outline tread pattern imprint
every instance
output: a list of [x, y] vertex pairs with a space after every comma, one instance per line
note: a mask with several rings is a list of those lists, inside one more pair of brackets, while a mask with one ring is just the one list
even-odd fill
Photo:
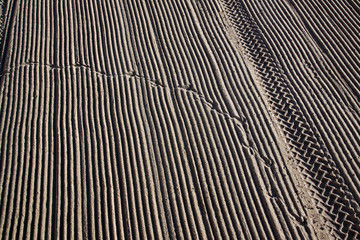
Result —
[[[357, 196], [359, 187], [349, 188], [352, 184], [346, 181], [342, 175], [337, 162], [336, 163], [314, 124], [309, 122], [308, 117], [304, 113], [305, 104], [299, 103], [302, 99], [294, 94], [293, 81], [288, 79], [291, 75], [287, 73], [288, 68], [283, 68], [277, 57], [282, 58], [287, 55], [276, 55], [272, 50], [271, 46], [275, 44], [271, 38], [278, 37], [273, 33], [268, 33], [267, 40], [257, 22], [251, 15], [251, 7], [261, 10], [252, 10], [254, 15], [259, 16], [267, 6], [258, 6], [252, 1], [235, 1], [222, 1], [225, 11], [240, 40], [240, 44], [246, 56], [253, 65], [272, 109], [286, 138], [292, 154], [308, 186], [317, 209], [318, 213], [324, 216], [326, 226], [333, 237], [344, 239], [356, 239], [360, 237], [360, 210]], [[280, 1], [272, 1], [269, 5], [281, 5], [278, 8], [283, 4], [289, 8], [290, 4], [285, 4]], [[274, 14], [278, 9], [271, 9], [269, 14]], [[286, 33], [280, 32], [278, 33], [286, 37]], [[268, 31], [276, 31], [269, 27]], [[309, 61], [304, 64], [310, 65]], [[358, 133], [354, 132], [355, 138]], [[297, 47], [294, 43], [292, 47]], [[319, 81], [319, 76], [315, 75]], [[295, 58], [294, 53], [291, 57]]]

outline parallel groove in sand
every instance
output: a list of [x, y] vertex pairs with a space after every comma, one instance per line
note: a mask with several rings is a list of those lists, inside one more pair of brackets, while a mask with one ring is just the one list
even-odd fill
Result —
[[[289, 156], [266, 106], [266, 102], [234, 39], [230, 40], [219, 3], [206, 1], [94, 1], [69, 0], [57, 2], [45, 0], [8, 1], [4, 7], [4, 36], [0, 90], [0, 235], [3, 239], [22, 238], [80, 239], [84, 238], [109, 239], [164, 239], [214, 238], [279, 239], [316, 238], [314, 226], [303, 220], [308, 215], [296, 190], [296, 181], [287, 165]], [[351, 128], [356, 128], [357, 121], [348, 120]], [[349, 135], [347, 140], [355, 145], [356, 140]], [[356, 154], [355, 147], [350, 154]]]

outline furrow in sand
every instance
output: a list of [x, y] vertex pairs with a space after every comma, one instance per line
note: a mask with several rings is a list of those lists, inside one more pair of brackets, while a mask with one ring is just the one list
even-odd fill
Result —
[[[9, 104], [11, 104], [11, 114], [8, 118], [4, 129], [5, 131], [3, 135], [6, 137], [3, 141], [2, 148], [2, 152], [4, 153], [2, 162], [4, 163], [4, 168], [6, 165], [6, 171], [3, 172], [4, 176], [3, 179], [1, 204], [3, 206], [2, 210], [3, 209], [0, 220], [0, 225], [3, 230], [7, 226], [8, 231], [3, 233], [5, 239], [10, 234], [8, 233], [9, 229], [8, 223], [6, 221], [7, 218], [12, 218], [13, 208], [14, 202], [13, 198], [14, 184], [17, 176], [16, 173], [18, 166], [18, 161], [13, 161], [12, 157], [14, 155], [11, 144], [11, 140], [14, 140], [14, 135], [18, 132], [20, 125], [17, 129], [13, 126], [17, 123], [19, 125], [23, 122], [19, 116], [22, 111], [22, 103], [17, 103], [23, 99], [22, 94], [18, 94], [21, 90], [20, 86], [14, 83], [16, 82], [11, 80], [12, 86], [9, 90], [8, 96], [15, 96], [9, 99]], [[15, 74], [15, 76], [19, 76], [19, 72]], [[10, 131], [11, 128], [14, 131]], [[6, 156], [11, 156], [7, 158]], [[17, 94], [14, 94], [15, 91]], [[8, 131], [5, 129], [9, 129]], [[23, 147], [23, 145], [20, 146]]]
[[[296, 29], [275, 13], [252, 19], [249, 14], [257, 15], [260, 8], [254, 2], [224, 1], [124, 1], [68, 0], [56, 2], [46, 0], [6, 1], [2, 8], [3, 38], [1, 57], [0, 110], [0, 238], [103, 239], [223, 239], [303, 239], [321, 238], [320, 227], [307, 219], [312, 217], [299, 177], [294, 168], [301, 168], [318, 207], [324, 211], [327, 226], [339, 234], [356, 234], [357, 210], [351, 200], [358, 200], [355, 190], [360, 176], [356, 162], [339, 160], [358, 157], [358, 103], [350, 108], [357, 98], [357, 82], [351, 85], [349, 79], [357, 80], [355, 66], [350, 63], [358, 59], [358, 53], [342, 52], [338, 47], [320, 43], [336, 53], [325, 57], [317, 77], [309, 76], [310, 70], [304, 67], [293, 56], [310, 54], [309, 61], [313, 67], [317, 59], [318, 46], [305, 43], [304, 36], [299, 34], [304, 25], [292, 23]], [[336, 27], [329, 27], [330, 36], [339, 41], [346, 38], [343, 46], [358, 49], [354, 24], [358, 19], [350, 17], [339, 22], [347, 27], [348, 32], [337, 32]], [[345, 4], [336, 5], [332, 2], [321, 8], [334, 16], [349, 6]], [[306, 10], [315, 21], [307, 24], [324, 23], [316, 17], [312, 8], [293, 4], [300, 12]], [[276, 28], [294, 38], [296, 47], [291, 49], [287, 41], [275, 33]], [[341, 84], [343, 92], [339, 94], [332, 80], [324, 81], [333, 76], [346, 78]], [[287, 13], [287, 7], [280, 1], [274, 1], [274, 12]], [[276, 58], [282, 53], [289, 61], [289, 65]], [[273, 47], [283, 43], [283, 48]], [[341, 219], [343, 213], [347, 219]]]
[[[43, 147], [42, 157], [38, 160], [44, 159], [42, 163], [42, 169], [41, 176], [43, 176], [43, 180], [39, 181], [41, 185], [38, 191], [40, 195], [37, 199], [39, 205], [38, 206], [40, 212], [38, 222], [34, 222], [34, 228], [33, 226], [34, 232], [32, 235], [35, 238], [39, 237], [43, 240], [46, 233], [47, 206], [47, 203], [50, 202], [49, 199], [50, 192], [48, 191], [49, 181], [50, 177], [48, 173], [51, 165], [49, 161], [51, 150], [51, 135], [49, 132], [51, 122], [50, 117], [50, 108], [51, 84], [44, 80], [49, 76], [47, 72], [43, 71], [40, 77], [44, 78], [42, 82], [43, 89], [42, 91], [43, 97], [38, 96], [43, 102], [43, 108], [42, 121], [42, 135], [39, 134], [39, 138]], [[35, 226], [39, 226], [37, 229]], [[44, 136], [43, 138], [40, 136]]]
[[[31, 235], [32, 229], [32, 223], [37, 221], [38, 212], [38, 208], [36, 207], [35, 200], [38, 199], [38, 195], [37, 186], [40, 181], [36, 181], [36, 175], [40, 175], [39, 171], [41, 168], [41, 162], [36, 161], [41, 158], [38, 151], [40, 149], [42, 149], [41, 143], [37, 141], [38, 137], [38, 131], [42, 128], [38, 126], [40, 104], [39, 102], [41, 98], [39, 98], [40, 94], [40, 90], [44, 89], [39, 82], [33, 84], [34, 86], [34, 90], [32, 90], [32, 102], [33, 113], [29, 127], [31, 130], [31, 137], [27, 140], [28, 148], [32, 149], [28, 157], [33, 159], [33, 161], [27, 161], [29, 165], [28, 169], [29, 173], [29, 180], [25, 180], [26, 182], [24, 185], [25, 187], [28, 182], [27, 190], [23, 189], [23, 193], [27, 192], [27, 201], [22, 200], [23, 208], [20, 214], [21, 216], [25, 217], [23, 221], [19, 221], [25, 225], [20, 225], [19, 233], [26, 235]], [[41, 71], [33, 71], [30, 78], [34, 79], [38, 79]], [[25, 204], [23, 203], [28, 202]]]
[[[154, 27], [156, 30], [158, 45], [159, 43], [161, 57], [163, 58], [166, 63], [165, 68], [165, 76], [168, 84], [170, 88], [173, 88], [174, 83], [173, 82], [174, 75], [178, 65], [178, 62], [166, 56], [174, 54], [175, 49], [171, 49], [164, 45], [164, 41], [174, 41], [173, 39], [169, 39], [162, 31], [163, 24], [166, 24], [163, 16], [164, 6], [151, 4], [150, 7], [151, 13], [154, 17], [153, 22]], [[211, 190], [207, 184], [206, 174], [206, 170], [203, 166], [199, 167], [196, 162], [195, 164], [196, 170], [194, 169], [193, 171], [199, 171], [198, 175], [199, 179], [198, 187], [197, 191], [202, 191], [201, 187], [205, 189], [203, 191], [204, 197], [203, 204], [209, 204], [209, 209], [206, 210], [209, 211], [214, 212], [214, 207], [209, 196]], [[195, 142], [189, 142], [190, 145], [194, 145], [199, 147], [194, 149], [194, 154], [200, 159], [204, 157], [205, 153], [203, 148], [197, 145], [198, 143], [195, 141], [199, 138], [200, 134], [196, 129], [191, 136], [192, 139], [190, 140]], [[205, 224], [210, 224], [206, 221], [215, 221], [213, 217], [208, 220], [204, 220], [208, 223]], [[224, 224], [220, 219], [219, 225]], [[215, 214], [211, 214], [211, 216], [215, 217]], [[218, 229], [218, 234], [222, 230]], [[161, 11], [158, 13], [153, 11]], [[170, 93], [174, 96], [174, 92]], [[208, 230], [211, 227], [207, 226]], [[202, 211], [206, 211], [204, 208]], [[172, 67], [174, 64], [174, 68]]]
[[[146, 168], [147, 172], [146, 174], [151, 194], [150, 193], [151, 198], [146, 200], [148, 203], [151, 210], [147, 210], [152, 213], [151, 220], [158, 224], [155, 229], [154, 227], [155, 236], [162, 237], [168, 237], [168, 233], [165, 214], [165, 206], [170, 203], [162, 201], [163, 191], [167, 191], [163, 184], [167, 184], [163, 182], [164, 176], [164, 172], [162, 166], [158, 162], [162, 157], [162, 155], [166, 149], [164, 149], [164, 142], [161, 136], [161, 131], [159, 134], [159, 129], [161, 125], [158, 117], [150, 120], [150, 130], [157, 134], [146, 133], [147, 137], [147, 144], [149, 149], [154, 149], [154, 152], [148, 152], [148, 156], [146, 157], [144, 162], [147, 166]], [[140, 78], [135, 76], [131, 77], [131, 67], [129, 70], [130, 73], [128, 77], [124, 78], [124, 82], [118, 82], [122, 89], [126, 89], [135, 83], [147, 86], [149, 86], [144, 78]], [[132, 218], [130, 224], [137, 227], [132, 229], [133, 233], [137, 235], [142, 234], [141, 228], [146, 226], [137, 226], [136, 219]], [[132, 50], [130, 59], [133, 63], [138, 54], [137, 50], [133, 49]], [[157, 106], [151, 105], [147, 111], [153, 111], [154, 116], [157, 116]], [[131, 46], [141, 39], [131, 38], [127, 41]], [[144, 103], [142, 103], [138, 106], [136, 105], [132, 105], [134, 110], [138, 109], [142, 112], [146, 109], [139, 109]], [[133, 14], [134, 8], [129, 4], [130, 9], [125, 9]], [[133, 16], [130, 14], [128, 22], [133, 23]], [[141, 156], [137, 156], [138, 161], [143, 161]], [[135, 26], [130, 25], [129, 28], [135, 30]], [[136, 197], [141, 199], [141, 195], [136, 195]], [[132, 214], [134, 214], [134, 209], [130, 209]], [[141, 115], [137, 118], [144, 118]], [[147, 152], [148, 148], [143, 150]], [[127, 161], [126, 157], [123, 161]], [[158, 108], [161, 112], [161, 107]], [[137, 169], [132, 170], [137, 172]], [[147, 223], [147, 227], [150, 227]], [[147, 231], [151, 231], [148, 228]], [[146, 117], [153, 116], [151, 115]]]

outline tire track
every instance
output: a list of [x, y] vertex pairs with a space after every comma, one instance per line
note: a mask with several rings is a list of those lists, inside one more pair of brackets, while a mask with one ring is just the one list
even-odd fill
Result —
[[[306, 94], [311, 101], [303, 101], [305, 106], [312, 102], [316, 102], [318, 107], [307, 106], [308, 118], [317, 125], [320, 133], [326, 145], [347, 185], [358, 203], [358, 167], [356, 162], [358, 145], [356, 138], [358, 131], [358, 120], [357, 101], [346, 82], [349, 81], [356, 83], [356, 80], [349, 75], [336, 77], [338, 65], [341, 65], [341, 56], [344, 54], [351, 54], [356, 56], [357, 51], [349, 52], [344, 48], [342, 53], [338, 56], [335, 54], [330, 62], [328, 58], [328, 54], [332, 55], [333, 51], [329, 51], [320, 56], [324, 60], [318, 61], [311, 60], [305, 65], [310, 67], [314, 73], [308, 78], [304, 78], [297, 80], [299, 76], [305, 76], [308, 74], [301, 69], [297, 69], [298, 64], [291, 63], [300, 74], [292, 75], [293, 83], [296, 87], [294, 91], [303, 92], [298, 94], [299, 99]], [[340, 231], [339, 233], [341, 237], [348, 235], [356, 238], [356, 233], [349, 231], [350, 235], [346, 231], [350, 224], [345, 217], [343, 225], [338, 224], [335, 228], [344, 229], [344, 232]], [[330, 30], [328, 39], [339, 37], [338, 43], [342, 37], [346, 43], [348, 41], [344, 39], [344, 34]], [[294, 8], [280, 2], [278, 7], [286, 11], [292, 12]], [[306, 42], [299, 46], [300, 51], [311, 52], [314, 50], [308, 48], [308, 44]], [[342, 22], [337, 20], [328, 23], [330, 29]], [[280, 48], [276, 51], [280, 51], [283, 56], [289, 54]], [[310, 92], [315, 90], [319, 92], [310, 95], [306, 91]], [[337, 8], [340, 4], [334, 3], [331, 4]], [[312, 4], [307, 7], [313, 8], [317, 4]], [[330, 9], [325, 14], [332, 14]], [[284, 43], [288, 44], [286, 39], [282, 39]], [[296, 86], [304, 86], [302, 90]], [[316, 112], [318, 108], [322, 111], [320, 113]], [[312, 19], [318, 19], [313, 14]], [[295, 82], [301, 80], [301, 85]], [[342, 47], [340, 43], [335, 47]], [[333, 220], [338, 217], [332, 215]], [[293, 46], [297, 41], [290, 43]], [[294, 22], [293, 25], [299, 24], [298, 22]], [[356, 40], [351, 42], [356, 45]], [[292, 31], [288, 31], [290, 37]], [[317, 86], [314, 83], [322, 83]], [[307, 13], [313, 12], [308, 9]], [[312, 55], [316, 59], [317, 55]], [[304, 85], [304, 81], [309, 84]], [[326, 103], [331, 101], [331, 105]], [[356, 23], [353, 27], [357, 27]], [[325, 118], [321, 116], [329, 116]], [[274, 31], [279, 33], [279, 30]], [[294, 12], [301, 15], [301, 13]], [[300, 39], [299, 37], [294, 39]]]
[[[235, 1], [230, 4], [226, 3], [226, 8], [237, 32], [241, 39], [242, 45], [247, 53], [250, 60], [254, 62], [255, 67], [264, 86], [270, 101], [280, 123], [294, 153], [294, 157], [299, 159], [299, 164], [302, 165], [303, 172], [308, 178], [307, 180], [312, 187], [318, 202], [318, 208], [329, 213], [327, 220], [336, 226], [330, 225], [328, 226], [335, 229], [339, 235], [346, 234], [352, 237], [356, 236], [358, 222], [357, 211], [358, 207], [353, 199], [354, 195], [344, 182], [343, 178], [340, 174], [334, 161], [324, 146], [319, 144], [317, 139], [319, 136], [313, 132], [312, 128], [304, 116], [301, 109], [297, 103], [288, 86], [281, 69], [273, 58], [272, 54], [262, 38], [261, 34], [256, 25], [246, 11], [245, 6]], [[335, 214], [353, 215], [354, 217], [349, 220], [345, 220], [340, 218], [331, 218], [335, 208]], [[340, 226], [336, 224], [344, 224], [345, 227]], [[330, 203], [327, 199], [333, 199]], [[341, 191], [337, 190], [340, 187]]]
[[[324, 94], [319, 91], [316, 95], [310, 93], [315, 90], [320, 86], [313, 85], [309, 85], [313, 83], [309, 82], [310, 84], [305, 86], [311, 86], [311, 88], [307, 89], [303, 93], [298, 95], [301, 101], [301, 96], [306, 94], [309, 98], [313, 98], [313, 100], [309, 102], [304, 101], [305, 106], [309, 103], [311, 104], [320, 100], [320, 103], [314, 107], [309, 106], [304, 112], [308, 115], [308, 119], [314, 121], [323, 137], [328, 148], [333, 157], [349, 187], [356, 198], [358, 193], [355, 186], [357, 181], [356, 172], [352, 169], [357, 169], [357, 165], [352, 161], [346, 160], [357, 156], [356, 149], [357, 144], [352, 135], [346, 134], [345, 131], [351, 131], [351, 127], [356, 133], [357, 129], [355, 120], [357, 115], [354, 112], [344, 111], [347, 107], [341, 102], [344, 101], [340, 98], [336, 101], [329, 97], [335, 92], [334, 96], [337, 90], [332, 90], [332, 93], [328, 93]], [[315, 75], [316, 82], [323, 83], [331, 82], [331, 78], [327, 81], [319, 80], [322, 78], [330, 78], [327, 76], [322, 76], [318, 74], [318, 76]], [[301, 80], [301, 84], [299, 85], [294, 81], [292, 86], [304, 86], [304, 82], [308, 81], [306, 78]], [[327, 90], [333, 88], [331, 85], [320, 87]], [[322, 111], [319, 113], [312, 113], [313, 110], [317, 111], [318, 108]], [[334, 102], [330, 105], [327, 105], [325, 100]], [[299, 71], [301, 75], [307, 75], [306, 71], [301, 73], [301, 68]], [[317, 114], [318, 118], [311, 119], [311, 116]], [[293, 75], [291, 79], [298, 79], [297, 75]], [[324, 118], [321, 116], [331, 116], [331, 118]], [[324, 126], [326, 127], [327, 131], [324, 131]], [[312, 64], [316, 67], [316, 62]], [[310, 110], [310, 114], [305, 112]], [[340, 160], [339, 156], [344, 156]], [[300, 88], [300, 91], [304, 91], [303, 89]], [[318, 96], [322, 96], [319, 100]], [[322, 119], [320, 123], [318, 119]], [[332, 144], [335, 142], [339, 142], [336, 144]], [[348, 166], [352, 164], [352, 168]], [[336, 109], [335, 106], [339, 106]], [[351, 147], [352, 144], [355, 147]], [[346, 142], [349, 144], [344, 144]]]

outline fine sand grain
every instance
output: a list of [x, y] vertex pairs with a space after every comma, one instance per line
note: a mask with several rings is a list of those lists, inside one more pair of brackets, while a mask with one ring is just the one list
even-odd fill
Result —
[[282, 0], [255, 1], [247, 0], [148, 0], [65, 0], [61, 1], [39, 0], [0, 0], [2, 29], [0, 77], [0, 239], [360, 239], [360, 5], [358, 1]]

